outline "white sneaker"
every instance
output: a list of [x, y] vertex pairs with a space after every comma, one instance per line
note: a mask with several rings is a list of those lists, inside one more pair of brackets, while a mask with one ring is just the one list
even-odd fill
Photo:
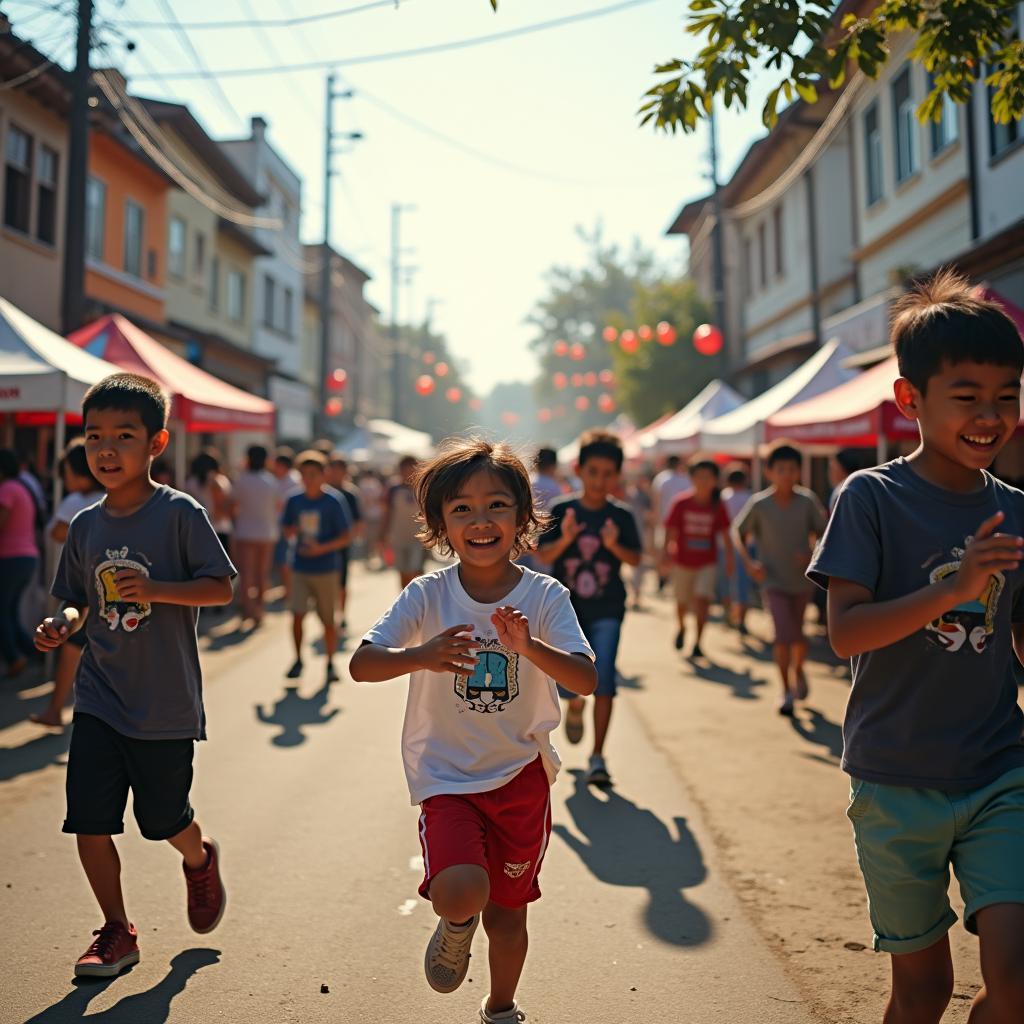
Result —
[[595, 755], [590, 758], [587, 772], [585, 777], [588, 784], [598, 786], [610, 786], [612, 781], [604, 757], [599, 755]]
[[511, 1009], [497, 1013], [487, 1011], [488, 996], [484, 996], [480, 1010], [480, 1018], [481, 1024], [523, 1024], [527, 1019], [526, 1013], [519, 1008], [515, 1002]]
[[469, 964], [471, 943], [480, 919], [479, 913], [467, 924], [460, 927], [453, 927], [450, 922], [442, 918], [439, 922], [426, 949], [424, 964], [425, 975], [429, 985], [437, 992], [446, 994], [455, 991], [465, 979]]

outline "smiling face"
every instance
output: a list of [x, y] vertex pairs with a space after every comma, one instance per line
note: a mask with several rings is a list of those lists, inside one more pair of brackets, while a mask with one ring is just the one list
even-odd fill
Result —
[[108, 493], [121, 491], [142, 480], [148, 481], [151, 462], [166, 449], [170, 437], [166, 430], [160, 430], [150, 437], [139, 413], [133, 410], [103, 409], [92, 409], [88, 412], [85, 424], [85, 447], [90, 470]]
[[578, 475], [582, 485], [584, 501], [593, 504], [602, 504], [613, 493], [619, 482], [621, 470], [613, 459], [600, 456], [589, 456], [578, 468]]
[[452, 549], [465, 564], [482, 567], [509, 560], [521, 518], [513, 491], [500, 475], [487, 469], [482, 469], [466, 477], [455, 496], [442, 503], [442, 515], [445, 535]]
[[921, 431], [923, 450], [939, 473], [976, 473], [990, 466], [1000, 450], [1013, 435], [1019, 421], [1021, 384], [1016, 367], [961, 362], [954, 364], [944, 364], [938, 373], [930, 377], [924, 394], [903, 377], [896, 382], [896, 400], [904, 414], [918, 421]]

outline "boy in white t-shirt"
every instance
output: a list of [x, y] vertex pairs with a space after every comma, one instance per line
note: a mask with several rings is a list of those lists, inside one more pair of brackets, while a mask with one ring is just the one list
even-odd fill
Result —
[[551, 830], [550, 787], [561, 763], [549, 737], [561, 718], [555, 682], [581, 696], [593, 693], [597, 680], [592, 651], [579, 625], [564, 585], [513, 562], [540, 527], [525, 466], [508, 446], [475, 439], [449, 439], [413, 480], [427, 545], [460, 558], [454, 566], [414, 579], [363, 641], [349, 663], [354, 681], [382, 681], [411, 673], [403, 736], [403, 756], [412, 802], [421, 806], [419, 829], [426, 875], [419, 890], [441, 918], [425, 953], [425, 972], [432, 989], [452, 993], [466, 977], [473, 934], [481, 918], [489, 939], [490, 991], [479, 1010], [482, 1024], [525, 1021], [514, 997], [527, 952], [526, 906], [540, 897], [538, 875]]

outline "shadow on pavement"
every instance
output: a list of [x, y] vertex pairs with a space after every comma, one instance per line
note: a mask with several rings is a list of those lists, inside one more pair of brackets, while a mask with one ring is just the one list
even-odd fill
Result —
[[757, 690], [765, 686], [765, 680], [752, 676], [749, 667], [741, 673], [720, 665], [703, 663], [702, 661], [689, 659], [687, 663], [691, 672], [699, 678], [705, 681], [727, 686], [732, 690], [732, 696], [746, 700], [754, 700], [758, 698]]
[[22, 775], [38, 771], [50, 766], [60, 764], [60, 758], [68, 751], [70, 740], [70, 728], [58, 733], [40, 729], [40, 734], [31, 740], [17, 747], [0, 747], [0, 782], [5, 782]]
[[643, 675], [627, 676], [617, 672], [616, 683], [619, 688], [634, 690], [644, 690]]
[[553, 829], [598, 880], [607, 884], [648, 889], [649, 898], [645, 913], [645, 925], [653, 935], [664, 942], [679, 946], [696, 946], [708, 941], [712, 932], [711, 922], [700, 908], [687, 901], [682, 890], [700, 885], [707, 875], [701, 852], [683, 817], [674, 818], [676, 834], [651, 811], [640, 808], [611, 789], [602, 790], [599, 795], [585, 783], [582, 771], [573, 771], [576, 792], [565, 802], [582, 840], [563, 826], [556, 824]]
[[255, 705], [257, 719], [264, 724], [280, 726], [282, 731], [273, 737], [271, 742], [278, 747], [292, 747], [300, 745], [308, 739], [303, 730], [304, 726], [325, 725], [339, 713], [339, 708], [326, 709], [331, 684], [326, 683], [316, 693], [309, 697], [300, 696], [297, 685], [286, 686], [283, 695], [273, 706], [272, 712], [268, 712], [263, 705]]
[[833, 759], [833, 763], [838, 764], [843, 752], [843, 744], [842, 727], [828, 718], [818, 710], [805, 706], [802, 710], [798, 710], [795, 716], [790, 720], [793, 729], [800, 737], [810, 743], [826, 748]]
[[162, 980], [149, 990], [127, 996], [108, 1009], [86, 1016], [90, 1002], [110, 987], [118, 979], [76, 979], [71, 990], [59, 1002], [31, 1017], [25, 1024], [69, 1024], [85, 1019], [96, 1024], [163, 1024], [169, 1020], [172, 1000], [184, 990], [189, 979], [201, 969], [219, 962], [220, 951], [206, 948], [195, 948], [178, 953], [170, 962], [170, 970]]

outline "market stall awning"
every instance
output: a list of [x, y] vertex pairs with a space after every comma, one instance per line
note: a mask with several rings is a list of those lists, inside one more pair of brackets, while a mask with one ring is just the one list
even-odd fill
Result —
[[655, 425], [646, 432], [640, 443], [647, 454], [660, 455], [692, 455], [699, 447], [700, 431], [704, 424], [738, 408], [745, 403], [743, 396], [721, 380], [715, 379], [679, 411]]
[[138, 373], [156, 380], [172, 398], [171, 419], [182, 423], [188, 433], [236, 431], [273, 432], [275, 428], [275, 407], [273, 402], [251, 394], [223, 381], [175, 354], [118, 313], [103, 317], [72, 334], [68, 340], [92, 355], [99, 356], [123, 370]]
[[110, 374], [118, 372], [118, 367], [81, 350], [25, 313], [6, 299], [0, 298], [0, 412], [17, 413], [21, 416], [32, 413], [49, 413], [51, 423], [57, 411], [70, 412], [74, 418], [79, 415], [82, 400], [88, 388]]
[[853, 371], [843, 368], [842, 363], [850, 354], [847, 348], [838, 341], [830, 341], [787, 377], [760, 395], [735, 409], [704, 424], [700, 432], [700, 448], [710, 452], [750, 457], [765, 440], [765, 422], [782, 409], [836, 387], [853, 377]]
[[397, 458], [407, 455], [420, 459], [431, 457], [435, 449], [431, 435], [387, 419], [371, 419], [342, 440], [337, 449], [355, 462], [381, 465], [390, 464]]

